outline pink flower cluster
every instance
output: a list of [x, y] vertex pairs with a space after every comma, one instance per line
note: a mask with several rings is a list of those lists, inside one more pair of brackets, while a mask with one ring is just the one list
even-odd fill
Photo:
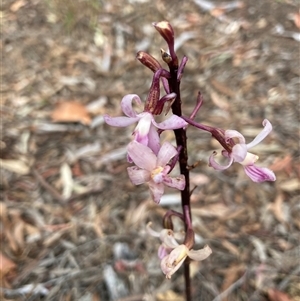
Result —
[[121, 106], [122, 110], [127, 117], [111, 117], [105, 114], [104, 118], [107, 124], [118, 127], [125, 127], [134, 123], [138, 123], [133, 133], [135, 139], [127, 146], [128, 156], [128, 161], [136, 165], [128, 168], [129, 177], [134, 185], [139, 185], [144, 183], [148, 184], [152, 198], [156, 203], [160, 203], [160, 199], [164, 192], [164, 185], [181, 190], [185, 188], [185, 179], [183, 174], [175, 178], [168, 176], [172, 168], [170, 164], [171, 159], [178, 155], [176, 148], [166, 141], [161, 147], [158, 130], [173, 130], [187, 126], [187, 122], [175, 115], [172, 116], [162, 122], [156, 123], [153, 115], [149, 112], [136, 113], [132, 106], [132, 100], [136, 101], [138, 105], [142, 103], [140, 99], [136, 94], [129, 94], [124, 97], [121, 102]]

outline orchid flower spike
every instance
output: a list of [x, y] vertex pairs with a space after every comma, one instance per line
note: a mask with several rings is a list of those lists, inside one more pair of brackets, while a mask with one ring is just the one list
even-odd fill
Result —
[[[160, 148], [160, 142], [159, 135], [156, 129], [165, 130], [172, 130], [182, 128], [188, 125], [183, 119], [176, 115], [173, 115], [167, 119], [160, 123], [156, 123], [152, 114], [149, 112], [136, 113], [132, 106], [132, 101], [134, 101], [139, 105], [141, 105], [141, 100], [139, 96], [135, 94], [129, 94], [124, 96], [121, 102], [121, 106], [123, 113], [127, 116], [116, 117], [112, 117], [108, 115], [104, 115], [104, 119], [106, 123], [112, 126], [119, 127], [124, 127], [128, 126], [137, 122], [138, 123], [133, 133], [134, 137], [134, 140], [144, 145], [149, 147], [157, 155]], [[127, 161], [132, 162], [129, 156]]]
[[245, 139], [243, 135], [237, 131], [233, 130], [225, 130], [225, 140], [229, 143], [233, 138], [237, 138], [239, 142], [234, 145], [231, 152], [225, 150], [221, 151], [223, 156], [229, 159], [228, 164], [224, 166], [217, 163], [214, 158], [216, 151], [211, 155], [209, 159], [209, 165], [218, 170], [224, 170], [230, 167], [233, 162], [237, 162], [241, 164], [244, 168], [245, 172], [250, 178], [253, 182], [275, 181], [276, 177], [274, 173], [270, 169], [266, 168], [259, 167], [253, 164], [258, 160], [258, 156], [247, 151], [262, 141], [272, 130], [272, 125], [266, 118], [263, 122], [264, 129], [255, 137], [253, 141], [247, 144], [245, 143]]
[[152, 198], [158, 204], [164, 192], [164, 185], [181, 190], [185, 189], [185, 179], [183, 175], [173, 178], [168, 175], [171, 169], [170, 165], [167, 165], [171, 159], [177, 155], [177, 150], [169, 142], [165, 142], [159, 150], [157, 155], [148, 147], [134, 140], [127, 146], [128, 155], [137, 166], [127, 167], [129, 177], [134, 185], [139, 185], [144, 183], [148, 184]]

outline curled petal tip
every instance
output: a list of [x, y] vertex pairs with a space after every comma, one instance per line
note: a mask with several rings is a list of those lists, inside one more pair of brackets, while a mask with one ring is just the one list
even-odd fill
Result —
[[253, 139], [253, 141], [247, 144], [247, 149], [249, 149], [255, 146], [260, 143], [260, 142], [266, 138], [272, 130], [272, 124], [266, 119], [264, 119], [262, 123], [264, 127], [260, 133]]
[[265, 128], [266, 126], [268, 130], [271, 131], [272, 130], [272, 126], [271, 122], [267, 119], [264, 119], [262, 123]]
[[209, 166], [214, 168], [216, 170], [224, 170], [228, 168], [232, 165], [233, 161], [233, 158], [231, 157], [229, 157], [229, 161], [228, 161], [227, 165], [221, 165], [215, 161], [214, 157], [218, 154], [217, 153], [215, 150], [209, 158]]
[[206, 246], [202, 249], [198, 250], [189, 250], [188, 252], [188, 256], [192, 259], [197, 261], [201, 261], [204, 260], [211, 255], [212, 251], [210, 247], [208, 245], [204, 245]]

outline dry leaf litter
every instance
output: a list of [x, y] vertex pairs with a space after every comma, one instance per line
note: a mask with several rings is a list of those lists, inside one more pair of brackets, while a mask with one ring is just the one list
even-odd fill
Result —
[[157, 257], [158, 241], [148, 236], [145, 227], [150, 220], [158, 230], [161, 226], [161, 219], [168, 208], [180, 208], [180, 197], [171, 191], [165, 195], [160, 208], [151, 201], [146, 187], [134, 187], [127, 178], [126, 147], [132, 130], [112, 128], [103, 123], [103, 113], [121, 116], [120, 101], [125, 94], [136, 93], [145, 99], [152, 75], [135, 60], [137, 50], [148, 51], [158, 59], [164, 43], [150, 23], [166, 19], [173, 25], [178, 38], [176, 46], [180, 55], [185, 54], [189, 59], [182, 83], [182, 96], [185, 114], [189, 114], [194, 106], [198, 90], [204, 94], [204, 104], [197, 118], [207, 124], [240, 130], [250, 141], [261, 130], [261, 120], [267, 117], [275, 127], [264, 145], [257, 149], [261, 162], [275, 171], [278, 181], [259, 185], [251, 182], [237, 166], [221, 174], [207, 166], [207, 157], [219, 147], [210, 136], [188, 129], [190, 164], [198, 163], [192, 174], [193, 223], [196, 230], [196, 241], [199, 246], [209, 244], [214, 252], [207, 261], [191, 263], [193, 300], [300, 301], [300, 262], [299, 231], [300, 227], [299, 178], [299, 4], [297, 0], [235, 1], [155, 1], [143, 0], [109, 1], [9, 0], [4, 2], [1, 14], [3, 33], [1, 42], [2, 60], [1, 134], [0, 273], [0, 300], [76, 300], [85, 301], [184, 300], [183, 274], [179, 271], [169, 282], [162, 274]]

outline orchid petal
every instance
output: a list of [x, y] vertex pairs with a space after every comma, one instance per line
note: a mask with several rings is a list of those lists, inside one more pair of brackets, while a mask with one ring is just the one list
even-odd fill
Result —
[[146, 229], [149, 234], [154, 237], [160, 237], [161, 235], [161, 233], [162, 231], [159, 232], [154, 230], [151, 228], [152, 222], [150, 222], [146, 225]]
[[131, 118], [135, 118], [137, 115], [137, 114], [134, 110], [132, 106], [132, 101], [135, 100], [135, 102], [139, 105], [141, 105], [141, 100], [139, 96], [135, 94], [129, 94], [125, 96], [124, 96], [121, 102], [121, 106], [123, 113], [127, 116]]
[[153, 118], [152, 114], [148, 113], [142, 113], [138, 115], [140, 118], [139, 122], [134, 131], [135, 139], [138, 142], [145, 145], [148, 145], [149, 138], [148, 136], [150, 128], [152, 124], [151, 123]]
[[112, 117], [108, 115], [104, 115], [104, 119], [107, 124], [112, 126], [119, 127], [125, 127], [132, 124], [136, 122], [141, 118], [138, 117], [134, 118], [124, 117], [126, 116], [116, 117]]
[[173, 249], [179, 245], [175, 238], [174, 239], [174, 234], [172, 230], [170, 229], [164, 229], [161, 231], [160, 238], [161, 240], [164, 245], [169, 248]]
[[178, 262], [182, 260], [182, 258], [186, 258], [187, 256], [188, 251], [189, 251], [187, 247], [183, 244], [181, 244], [174, 248], [170, 254], [168, 261], [169, 265], [174, 265], [178, 263]]
[[170, 279], [173, 274], [178, 270], [183, 263], [187, 256], [187, 254], [188, 248], [184, 245], [179, 245], [171, 251], [171, 253], [163, 258], [161, 262], [161, 269], [168, 279]]
[[133, 163], [132, 159], [131, 158], [127, 152], [127, 162], [129, 163]]
[[215, 161], [214, 157], [217, 153], [214, 151], [212, 155], [209, 158], [209, 166], [210, 166], [217, 170], [224, 170], [228, 168], [232, 165], [233, 161], [233, 158], [231, 157], [229, 157], [229, 161], [227, 165], [223, 166], [219, 164]]
[[135, 136], [135, 141], [139, 142], [139, 143], [144, 145], [146, 146], [148, 145], [149, 139], [148, 135], [141, 135], [138, 131], [134, 131], [133, 133]]
[[159, 135], [156, 128], [151, 124], [150, 129], [148, 135], [148, 147], [157, 155], [159, 151], [160, 147], [160, 140]]
[[168, 186], [174, 188], [181, 190], [184, 190], [186, 184], [184, 175], [179, 175], [179, 176], [175, 178], [167, 176], [164, 177], [164, 179], [163, 183]]
[[254, 182], [275, 181], [276, 179], [274, 172], [267, 168], [258, 167], [254, 165], [247, 165], [249, 166], [244, 166], [245, 173], [248, 175], [253, 182]]
[[144, 145], [139, 143], [138, 142], [134, 140], [134, 141], [130, 142], [127, 148], [128, 154], [132, 161], [139, 167], [148, 171], [152, 171], [156, 166], [156, 156], [151, 150], [151, 149]]
[[231, 155], [233, 158], [235, 162], [241, 162], [246, 158], [247, 152], [247, 148], [245, 144], [237, 144], [233, 146]]
[[240, 144], [245, 144], [245, 139], [243, 135], [237, 131], [235, 130], [226, 130], [225, 133], [225, 138], [227, 142], [229, 139], [236, 138], [238, 139]]
[[178, 116], [176, 115], [172, 115], [167, 119], [160, 123], [156, 123], [153, 119], [152, 123], [158, 128], [164, 130], [169, 130], [182, 128], [187, 126], [188, 124], [187, 122]]
[[161, 167], [158, 167], [151, 172], [151, 177], [154, 182], [158, 184], [158, 183], [162, 183], [164, 179], [164, 177], [167, 172], [167, 170], [165, 174], [165, 168]]
[[266, 119], [265, 119], [262, 124], [263, 124], [264, 128], [254, 139], [253, 141], [248, 144], [247, 145], [247, 149], [249, 149], [253, 147], [263, 140], [272, 130], [272, 124]]
[[245, 158], [242, 162], [238, 162], [242, 165], [246, 166], [250, 165], [254, 165], [254, 164], [259, 158], [258, 156], [249, 152], [247, 152], [247, 154]]
[[151, 177], [151, 175], [149, 171], [142, 169], [137, 168], [139, 167], [133, 166], [127, 168], [129, 178], [134, 185], [139, 185], [144, 183], [150, 181]]
[[165, 274], [167, 279], [171, 279], [171, 276], [180, 268], [184, 261], [186, 257], [181, 259], [175, 266], [169, 266], [168, 263], [170, 254], [161, 259], [161, 268], [163, 273]]
[[165, 245], [160, 245], [158, 249], [158, 256], [160, 260], [161, 260], [169, 254], [169, 249], [164, 246]]
[[167, 79], [163, 77], [161, 77], [161, 80], [162, 82], [166, 93], [169, 94], [170, 93], [169, 84]]
[[226, 158], [230, 158], [231, 156], [231, 152], [230, 154], [225, 150], [223, 149], [221, 152], [222, 156]]
[[158, 183], [158, 184], [153, 181], [149, 181], [148, 184], [150, 191], [151, 196], [154, 202], [158, 204], [159, 203], [162, 196], [164, 192], [164, 184], [160, 183]]
[[147, 231], [150, 235], [155, 237], [159, 237], [162, 242], [158, 250], [158, 257], [161, 259], [170, 253], [170, 251], [169, 250], [174, 248], [178, 246], [179, 245], [176, 240], [174, 236], [174, 232], [170, 229], [163, 229], [159, 232], [156, 231], [151, 228], [151, 222], [149, 222], [146, 227]]
[[170, 143], [169, 142], [165, 142], [161, 147], [158, 153], [157, 158], [157, 166], [166, 166], [167, 163], [178, 153], [174, 146]]
[[177, 95], [176, 93], [172, 92], [173, 93], [169, 93], [165, 95], [161, 98], [159, 99], [159, 103], [160, 102], [164, 103], [168, 101], [168, 102], [172, 102], [172, 104], [175, 99]]
[[201, 261], [206, 259], [212, 252], [211, 248], [207, 245], [202, 249], [198, 250], [188, 250], [187, 253], [190, 258], [196, 261]]

